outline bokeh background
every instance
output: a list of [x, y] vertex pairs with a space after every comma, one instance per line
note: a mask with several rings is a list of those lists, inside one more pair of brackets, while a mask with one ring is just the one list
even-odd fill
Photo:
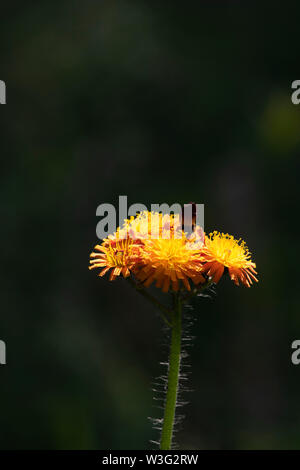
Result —
[[291, 342], [300, 337], [300, 320], [298, 282], [299, 240], [298, 229], [299, 193], [300, 108], [291, 103], [291, 82], [299, 78], [299, 3], [281, 8], [267, 2], [249, 7], [241, 2], [199, 2], [193, 5], [167, 1], [158, 5], [141, 1], [65, 1], [55, 2], [7, 2], [0, 7], [1, 78], [7, 84], [7, 105], [1, 107], [1, 285], [0, 338], [7, 344], [7, 365], [0, 367], [0, 447], [6, 449], [151, 449], [158, 436], [147, 417], [160, 417], [151, 389], [156, 377], [165, 372], [159, 361], [166, 361], [166, 333], [156, 312], [124, 282], [110, 283], [87, 270], [89, 254], [96, 241], [96, 207], [105, 201], [117, 205], [119, 195], [128, 195], [128, 203], [205, 203], [205, 230], [219, 229], [246, 239], [258, 267], [260, 283], [251, 289], [237, 288], [226, 278], [218, 285], [217, 296], [195, 305], [192, 315], [194, 323], [187, 334], [195, 336], [189, 351], [190, 377], [184, 427], [178, 431], [177, 442], [182, 449], [275, 449], [300, 448], [300, 368], [291, 364]]

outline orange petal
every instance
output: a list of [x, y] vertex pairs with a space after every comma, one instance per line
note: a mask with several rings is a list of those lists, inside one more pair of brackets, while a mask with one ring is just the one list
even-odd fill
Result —
[[101, 271], [98, 275], [101, 277], [105, 275], [110, 269], [110, 267], [105, 267], [105, 268], [101, 270]]
[[170, 277], [166, 277], [163, 284], [162, 291], [166, 293], [168, 292], [170, 284]]
[[212, 277], [213, 277], [213, 281], [217, 284], [221, 278], [224, 272], [224, 266], [220, 264], [219, 265], [219, 266], [215, 272]]

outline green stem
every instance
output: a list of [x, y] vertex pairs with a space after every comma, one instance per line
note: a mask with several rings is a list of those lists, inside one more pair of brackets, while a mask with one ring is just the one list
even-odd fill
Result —
[[169, 364], [167, 388], [164, 416], [160, 447], [161, 450], [170, 450], [172, 445], [172, 441], [176, 406], [178, 389], [181, 357], [181, 316], [182, 304], [179, 295], [176, 295], [175, 300], [175, 304], [171, 335], [171, 340]]

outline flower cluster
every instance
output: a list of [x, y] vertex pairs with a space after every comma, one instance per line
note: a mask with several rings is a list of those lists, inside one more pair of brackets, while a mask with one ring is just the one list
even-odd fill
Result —
[[174, 291], [181, 289], [191, 290], [191, 283], [195, 285], [204, 285], [208, 280], [217, 283], [226, 271], [237, 286], [240, 282], [248, 288], [254, 281], [258, 281], [256, 277], [255, 263], [251, 261], [251, 255], [245, 243], [241, 240], [236, 240], [233, 236], [215, 231], [207, 236], [200, 227], [196, 226], [191, 234], [182, 231], [182, 223], [179, 215], [163, 215], [158, 213], [143, 211], [138, 216], [125, 220], [123, 227], [119, 227], [115, 233], [104, 239], [101, 245], [96, 245], [94, 250], [91, 254], [89, 269], [102, 268], [98, 276], [102, 276], [110, 271], [110, 281], [121, 275], [125, 277], [132, 276], [146, 287], [150, 286], [154, 282], [163, 292]]

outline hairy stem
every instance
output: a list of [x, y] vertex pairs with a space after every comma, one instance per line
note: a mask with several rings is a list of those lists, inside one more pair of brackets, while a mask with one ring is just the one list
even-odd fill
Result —
[[175, 295], [175, 305], [173, 319], [171, 329], [171, 340], [168, 375], [167, 390], [165, 405], [163, 425], [161, 437], [160, 448], [162, 450], [170, 450], [172, 445], [172, 441], [174, 425], [179, 379], [181, 355], [181, 328], [182, 304], [179, 295]]

